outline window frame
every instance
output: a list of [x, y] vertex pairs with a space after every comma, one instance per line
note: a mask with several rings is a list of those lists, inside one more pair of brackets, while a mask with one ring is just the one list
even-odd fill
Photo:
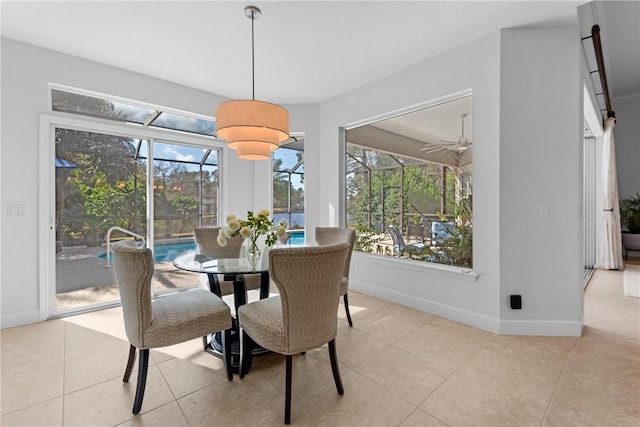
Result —
[[[467, 89], [453, 93], [424, 102], [377, 115], [350, 123], [344, 126], [339, 127], [340, 177], [340, 221], [343, 227], [347, 224], [347, 152], [347, 132], [357, 128], [373, 124], [377, 122], [418, 111], [463, 98], [473, 97], [473, 89]], [[382, 260], [386, 263], [406, 266], [410, 265], [418, 269], [427, 269], [441, 273], [457, 275], [462, 275], [475, 281], [478, 277], [474, 270], [474, 263], [472, 259], [470, 268], [468, 267], [409, 259], [385, 256], [370, 252], [357, 251], [358, 257], [375, 257]], [[473, 160], [469, 165], [465, 166], [468, 172], [473, 176]], [[382, 152], [376, 148], [370, 148]]]
[[[206, 149], [214, 149], [218, 151], [218, 169], [219, 173], [218, 194], [218, 219], [220, 215], [222, 202], [229, 191], [225, 170], [229, 160], [229, 150], [224, 142], [214, 137], [193, 133], [157, 127], [143, 127], [136, 124], [51, 110], [51, 89], [60, 89], [61, 85], [49, 84], [49, 112], [40, 114], [39, 192], [41, 196], [39, 200], [39, 274], [43, 279], [40, 283], [39, 293], [40, 297], [40, 320], [46, 320], [56, 311], [55, 242], [55, 228], [51, 225], [55, 217], [55, 182], [48, 177], [53, 176], [55, 161], [55, 129], [59, 127], [81, 131], [107, 134], [130, 138], [146, 139], [151, 144], [156, 141], [186, 145]], [[153, 234], [147, 241], [148, 247], [154, 247]], [[152, 216], [147, 212], [147, 222], [153, 227]], [[153, 203], [146, 207], [153, 212]], [[152, 151], [147, 157], [153, 157]]]

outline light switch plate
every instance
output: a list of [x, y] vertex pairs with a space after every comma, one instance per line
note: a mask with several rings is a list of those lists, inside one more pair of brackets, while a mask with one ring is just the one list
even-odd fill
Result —
[[539, 218], [548, 218], [549, 216], [549, 210], [548, 205], [544, 204], [540, 204], [539, 207]]
[[7, 207], [7, 217], [24, 217], [25, 215], [26, 206], [23, 204], [8, 204]]

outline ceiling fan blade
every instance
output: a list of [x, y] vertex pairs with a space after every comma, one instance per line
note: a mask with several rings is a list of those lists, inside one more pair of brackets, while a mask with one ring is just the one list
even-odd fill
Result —
[[433, 146], [425, 146], [422, 150], [428, 152], [426, 153], [441, 152], [448, 151], [451, 149], [450, 148], [445, 146], [439, 145], [435, 145]]
[[443, 150], [444, 149], [443, 147], [435, 146], [426, 146], [420, 149], [422, 150], [419, 151], [424, 151], [428, 153], [431, 153]]

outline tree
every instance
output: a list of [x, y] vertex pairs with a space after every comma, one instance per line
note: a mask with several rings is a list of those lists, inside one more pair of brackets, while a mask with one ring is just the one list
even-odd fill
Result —
[[[72, 163], [76, 166], [64, 181], [60, 180], [56, 183], [58, 187], [56, 205], [57, 240], [65, 240], [65, 233], [70, 233], [76, 236], [83, 234], [88, 244], [97, 244], [101, 240], [100, 235], [104, 233], [111, 219], [120, 217], [119, 213], [126, 209], [127, 214], [138, 211], [131, 203], [136, 199], [127, 196], [126, 182], [134, 175], [140, 175], [140, 165], [133, 159], [140, 141], [118, 136], [93, 133], [62, 128], [57, 128], [55, 133], [56, 149], [56, 156]], [[73, 204], [80, 204], [83, 208]], [[128, 187], [133, 191], [133, 186]]]

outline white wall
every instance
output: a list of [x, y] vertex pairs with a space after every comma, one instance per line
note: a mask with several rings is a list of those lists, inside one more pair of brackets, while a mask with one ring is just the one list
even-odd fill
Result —
[[[2, 110], [1, 207], [0, 223], [1, 231], [1, 326], [5, 327], [40, 321], [39, 286], [44, 278], [38, 276], [39, 261], [38, 232], [40, 216], [38, 199], [48, 195], [39, 193], [39, 128], [40, 114], [50, 112], [49, 83], [55, 83], [135, 100], [166, 107], [212, 116], [218, 103], [225, 99], [208, 93], [67, 55], [2, 38], [1, 42], [2, 64]], [[224, 179], [228, 182], [230, 191], [224, 195], [225, 212], [243, 213], [250, 209], [268, 208], [271, 204], [270, 162], [256, 162], [240, 160], [232, 153], [224, 167]], [[307, 132], [310, 143], [317, 137], [317, 106], [290, 106], [292, 131]], [[7, 218], [7, 204], [25, 205], [25, 217]]]
[[[578, 27], [506, 30], [502, 32], [501, 92], [500, 188], [501, 218], [500, 224], [501, 314], [503, 331], [508, 333], [530, 328], [534, 330], [542, 326], [541, 321], [553, 322], [552, 329], [565, 325], [565, 332], [580, 332], [582, 313], [581, 219], [580, 214], [582, 187], [582, 106], [583, 86]], [[510, 294], [522, 294], [523, 310], [510, 310], [506, 303]]]
[[618, 190], [621, 198], [630, 196], [640, 193], [640, 94], [623, 98], [618, 98], [613, 100], [617, 120], [614, 129], [614, 135], [616, 147], [616, 154], [618, 178]]
[[[351, 287], [362, 291], [496, 332], [520, 334], [580, 335], [582, 326], [582, 308], [579, 219], [582, 82], [579, 64], [579, 38], [577, 28], [563, 29], [546, 28], [537, 30], [521, 29], [495, 33], [322, 104], [320, 138], [324, 148], [320, 158], [311, 160], [320, 164], [320, 168], [331, 170], [342, 154], [337, 130], [470, 88], [473, 92], [474, 136], [474, 272], [477, 277], [407, 262], [392, 261], [376, 255], [354, 253]], [[338, 174], [323, 175], [324, 186], [314, 202], [321, 225], [341, 222], [337, 209], [341, 196]], [[508, 309], [508, 295], [512, 293], [523, 294], [524, 309], [516, 312]], [[542, 203], [549, 207], [550, 217], [543, 221], [538, 216]]]
[[[452, 94], [473, 90], [474, 138], [474, 274], [371, 255], [354, 254], [351, 287], [495, 332], [578, 335], [582, 322], [582, 294], [575, 290], [580, 241], [573, 222], [577, 223], [579, 190], [579, 139], [581, 135], [581, 91], [577, 56], [576, 31], [547, 29], [541, 30], [513, 30], [509, 33], [494, 33], [317, 106], [312, 105], [290, 106], [293, 131], [305, 132], [306, 220], [309, 240], [316, 225], [341, 225], [342, 192], [340, 174], [344, 163], [339, 129]], [[2, 327], [37, 321], [38, 299], [37, 255], [38, 251], [38, 174], [24, 165], [38, 165], [38, 114], [49, 111], [48, 81], [210, 115], [221, 97], [4, 39], [2, 43], [2, 212], [6, 214], [6, 203], [26, 205], [26, 217], [9, 220], [2, 215]], [[262, 207], [270, 202], [269, 164], [241, 161], [230, 155], [231, 194], [226, 195], [227, 213]], [[517, 40], [553, 46], [548, 52], [536, 51], [535, 59], [519, 53]], [[505, 296], [514, 291], [523, 293], [525, 310], [508, 313]], [[515, 106], [520, 115], [506, 111], [503, 102], [521, 98], [520, 90], [535, 97], [534, 102], [521, 102]], [[550, 217], [544, 227], [536, 216], [540, 202], [550, 206]], [[553, 76], [526, 71], [526, 64], [536, 70], [539, 63], [547, 63], [554, 71]], [[532, 160], [513, 159], [532, 176], [525, 177], [508, 161], [521, 152]], [[555, 185], [548, 189], [514, 188], [507, 183]], [[562, 110], [555, 125], [549, 125], [552, 114], [538, 111], [556, 104], [552, 111]], [[539, 142], [542, 128], [552, 133], [539, 149], [530, 145]], [[522, 68], [523, 79], [500, 62]], [[534, 126], [522, 119], [528, 115], [543, 121]], [[524, 216], [518, 219], [513, 212], [522, 205]], [[558, 156], [542, 155], [552, 146]], [[520, 63], [508, 58], [506, 54], [516, 56]], [[544, 104], [537, 92], [546, 94]]]
[[[406, 70], [321, 104], [321, 142], [325, 149], [318, 161], [323, 169], [330, 170], [343, 155], [338, 142], [338, 129], [436, 99], [469, 89], [473, 89], [474, 143], [474, 270], [478, 275], [477, 280], [470, 274], [446, 272], [414, 262], [403, 263], [375, 255], [354, 254], [350, 285], [355, 289], [494, 331], [499, 331], [499, 240], [499, 146], [500, 34], [496, 33], [418, 64]], [[316, 202], [321, 225], [339, 223], [341, 219], [335, 207], [339, 206], [341, 193], [337, 174], [326, 174], [323, 178], [325, 184]]]

